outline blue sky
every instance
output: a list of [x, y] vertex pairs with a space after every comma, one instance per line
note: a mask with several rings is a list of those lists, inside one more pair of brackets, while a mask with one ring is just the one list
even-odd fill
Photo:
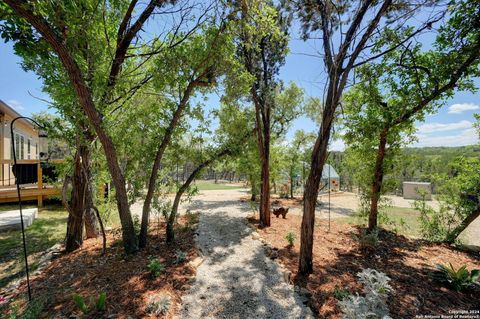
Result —
[[[478, 93], [474, 94], [466, 92], [457, 92], [437, 114], [427, 116], [424, 123], [418, 123], [418, 141], [410, 146], [458, 146], [478, 143], [478, 136], [472, 126], [474, 120], [473, 113], [480, 113], [480, 99]], [[42, 82], [33, 73], [23, 71], [19, 64], [20, 59], [14, 55], [12, 44], [1, 42], [0, 47], [0, 99], [14, 108], [20, 113], [27, 116], [39, 111], [48, 110], [48, 105], [34, 97], [49, 99], [41, 90]], [[319, 50], [313, 41], [305, 41], [298, 39], [298, 34], [293, 34], [290, 43], [290, 53], [286, 60], [286, 64], [281, 70], [280, 78], [285, 82], [294, 81], [305, 90], [307, 96], [317, 96], [321, 94], [324, 79], [322, 61], [317, 57], [309, 56]], [[296, 129], [302, 129], [309, 131], [317, 131], [316, 125], [307, 118], [303, 117], [294, 122], [292, 128], [286, 138], [290, 139]], [[343, 150], [343, 144], [340, 139], [331, 143], [331, 150]], [[476, 84], [480, 88], [480, 80], [476, 79]]]

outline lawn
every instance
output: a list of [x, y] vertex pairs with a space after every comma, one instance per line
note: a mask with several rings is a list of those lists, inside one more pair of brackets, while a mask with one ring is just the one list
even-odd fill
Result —
[[[420, 224], [418, 219], [421, 214], [416, 210], [411, 208], [397, 207], [386, 207], [384, 211], [386, 218], [379, 218], [380, 226], [388, 230], [392, 230], [399, 234], [409, 237], [416, 238], [420, 238]], [[337, 219], [338, 222], [351, 224], [352, 225], [360, 225], [365, 226], [367, 225], [367, 221], [366, 217], [356, 215]]]
[[195, 186], [197, 186], [199, 191], [210, 190], [224, 190], [237, 189], [244, 188], [244, 186], [240, 184], [235, 185], [231, 184], [219, 183], [215, 183], [211, 181], [196, 181], [194, 185]]
[[[32, 271], [36, 268], [42, 252], [64, 239], [66, 231], [67, 213], [60, 205], [49, 205], [40, 211], [33, 224], [26, 229], [26, 235], [28, 258]], [[24, 271], [24, 264], [22, 242], [22, 235], [20, 230], [13, 230], [0, 233], [0, 289], [7, 285], [11, 281], [23, 275]], [[1, 205], [0, 211], [18, 209], [17, 205]]]

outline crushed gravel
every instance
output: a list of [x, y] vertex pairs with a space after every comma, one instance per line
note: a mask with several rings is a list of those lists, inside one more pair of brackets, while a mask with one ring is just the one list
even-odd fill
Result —
[[196, 280], [183, 298], [182, 308], [178, 312], [177, 318], [230, 318], [234, 319], [255, 318], [313, 318], [310, 309], [303, 304], [307, 301], [295, 292], [293, 287], [284, 281], [283, 271], [276, 262], [267, 257], [261, 241], [252, 238], [253, 230], [247, 225], [246, 216], [250, 210], [248, 204], [239, 202], [240, 196], [244, 195], [241, 190], [235, 191], [215, 191], [215, 196], [198, 196], [188, 207], [191, 211], [200, 211], [200, 220], [198, 228], [196, 242], [203, 255], [204, 260], [197, 270]]

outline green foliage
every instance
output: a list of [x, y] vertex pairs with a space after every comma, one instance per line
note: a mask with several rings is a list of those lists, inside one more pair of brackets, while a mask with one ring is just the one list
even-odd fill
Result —
[[84, 297], [78, 294], [74, 294], [72, 298], [75, 304], [80, 311], [84, 314], [88, 314], [92, 311], [91, 310], [93, 306], [97, 312], [104, 312], [106, 309], [106, 302], [107, 296], [105, 292], [101, 292], [97, 298], [95, 302], [94, 301], [92, 297], [90, 299], [88, 303], [86, 301]]
[[349, 290], [345, 288], [341, 288], [337, 286], [336, 286], [334, 290], [333, 294], [335, 298], [336, 299], [340, 301], [341, 301], [349, 297], [350, 296], [350, 292]]
[[450, 262], [449, 266], [441, 264], [436, 265], [437, 270], [432, 273], [432, 277], [437, 280], [441, 282], [446, 284], [457, 291], [462, 291], [478, 283], [478, 279], [480, 278], [480, 269], [475, 269], [468, 272], [466, 265], [464, 265], [456, 270]]
[[366, 229], [361, 229], [359, 236], [355, 235], [355, 239], [359, 242], [360, 247], [363, 249], [373, 249], [377, 247], [379, 242], [378, 233], [378, 228], [371, 232], [369, 234]]
[[180, 264], [186, 261], [187, 259], [187, 253], [181, 250], [176, 250], [175, 255], [175, 262], [176, 264]]
[[293, 246], [296, 239], [296, 237], [295, 233], [292, 232], [288, 232], [286, 236], [285, 237], [285, 238], [289, 244], [289, 246]]
[[148, 263], [147, 266], [148, 271], [149, 271], [151, 276], [153, 277], [157, 277], [161, 275], [165, 270], [166, 266], [162, 263], [156, 258], [151, 258]]
[[106, 302], [107, 296], [105, 292], [101, 292], [95, 304], [95, 307], [97, 311], [101, 312], [105, 311], [106, 307]]
[[147, 303], [146, 307], [146, 311], [151, 314], [158, 315], [156, 316], [167, 313], [171, 306], [171, 298], [169, 295], [165, 294], [158, 294], [150, 297], [148, 302]]
[[78, 294], [74, 294], [73, 296], [73, 300], [75, 304], [80, 311], [85, 314], [88, 314], [90, 310], [88, 306], [85, 301], [85, 300], [82, 296]]

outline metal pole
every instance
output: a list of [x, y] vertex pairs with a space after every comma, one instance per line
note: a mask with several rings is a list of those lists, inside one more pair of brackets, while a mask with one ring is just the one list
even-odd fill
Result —
[[328, 208], [328, 230], [330, 233], [331, 223], [331, 208], [330, 204], [331, 200], [330, 195], [331, 197], [330, 184], [330, 171], [331, 167], [329, 164], [328, 169], [328, 203], [329, 201]]
[[[23, 216], [21, 195], [19, 182], [18, 175], [14, 174], [15, 176], [19, 208], [21, 221], [21, 225], [23, 244], [24, 255], [26, 274], [27, 279], [28, 297], [30, 302], [32, 300], [30, 283], [29, 274], [29, 267], [27, 257], [27, 252], [25, 230]], [[30, 118], [21, 116], [13, 119], [10, 125], [10, 129], [12, 145], [13, 157], [15, 170], [18, 170], [17, 163], [16, 155], [15, 142], [13, 127], [14, 122], [19, 119], [27, 119], [33, 122], [42, 129], [44, 126], [39, 125], [36, 121]]]

